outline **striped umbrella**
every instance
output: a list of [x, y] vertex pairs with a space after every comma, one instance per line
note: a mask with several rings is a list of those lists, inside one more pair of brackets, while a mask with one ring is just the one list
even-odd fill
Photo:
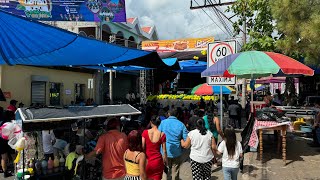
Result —
[[275, 74], [282, 73], [286, 75], [303, 75], [314, 76], [314, 70], [298, 61], [291, 58], [287, 56], [277, 53], [272, 52], [252, 51], [243, 52], [229, 55], [223, 58], [213, 65], [201, 73], [201, 77], [218, 76], [231, 76], [246, 77], [250, 78], [255, 77], [263, 77], [270, 76], [270, 74]]
[[[206, 83], [198, 85], [191, 90], [191, 94], [196, 95], [207, 95], [220, 94], [220, 86], [211, 86]], [[228, 86], [222, 86], [222, 93], [225, 94], [230, 94], [235, 91], [234, 89]]]

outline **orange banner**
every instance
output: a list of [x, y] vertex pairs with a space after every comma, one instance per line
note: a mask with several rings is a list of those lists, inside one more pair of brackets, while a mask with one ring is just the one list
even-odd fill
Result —
[[206, 50], [208, 46], [208, 44], [214, 42], [214, 38], [213, 37], [210, 37], [206, 38], [190, 38], [186, 39], [170, 40], [149, 41], [143, 41], [142, 44], [142, 49], [145, 50], [149, 51], [166, 52], [176, 52], [193, 51], [197, 51]]

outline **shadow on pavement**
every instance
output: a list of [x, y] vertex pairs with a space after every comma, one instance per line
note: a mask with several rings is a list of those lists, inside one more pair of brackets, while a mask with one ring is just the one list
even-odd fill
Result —
[[[320, 148], [316, 148], [310, 147], [307, 143], [311, 141], [308, 141], [308, 140], [296, 135], [290, 134], [292, 133], [287, 133], [286, 152], [286, 165], [288, 165], [294, 162], [299, 161], [303, 161], [305, 160], [301, 157], [304, 156], [312, 156], [317, 155], [320, 153], [316, 151]], [[278, 159], [282, 160], [282, 149], [281, 147], [278, 151], [277, 143], [277, 139], [276, 141], [273, 136], [264, 137], [263, 152], [263, 162], [261, 163], [266, 163], [271, 160], [274, 159]], [[259, 158], [259, 155], [256, 157]], [[258, 150], [259, 152], [259, 147]]]

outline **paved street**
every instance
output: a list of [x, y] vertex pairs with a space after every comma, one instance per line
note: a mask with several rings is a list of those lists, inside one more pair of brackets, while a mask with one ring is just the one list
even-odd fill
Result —
[[[258, 153], [254, 152], [250, 152], [245, 154], [244, 166], [244, 170], [243, 174], [239, 172], [238, 179], [249, 180], [316, 180], [320, 179], [319, 167], [320, 161], [320, 148], [312, 148], [307, 145], [308, 142], [311, 142], [310, 139], [294, 136], [289, 133], [287, 140], [287, 165], [283, 167], [282, 154], [277, 152], [277, 145], [271, 137], [265, 136], [264, 139], [264, 153], [263, 155], [264, 159], [262, 163], [258, 159]], [[192, 180], [190, 165], [187, 161], [181, 166], [181, 180]], [[221, 167], [216, 168], [212, 167], [212, 178], [213, 180], [217, 179], [222, 180], [223, 178]], [[240, 138], [239, 133], [238, 136]]]

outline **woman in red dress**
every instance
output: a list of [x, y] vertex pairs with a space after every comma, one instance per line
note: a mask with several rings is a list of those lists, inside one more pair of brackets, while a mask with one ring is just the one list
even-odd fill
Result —
[[[152, 116], [150, 123], [151, 123], [151, 129], [147, 130], [145, 130], [142, 134], [142, 145], [144, 150], [145, 150], [147, 158], [147, 164], [146, 171], [148, 179], [157, 180], [161, 180], [164, 169], [164, 165], [167, 164], [166, 142], [166, 138], [165, 134], [159, 131], [158, 128], [161, 122], [160, 118], [156, 116]], [[162, 145], [163, 155], [161, 155], [160, 150], [160, 149]]]

